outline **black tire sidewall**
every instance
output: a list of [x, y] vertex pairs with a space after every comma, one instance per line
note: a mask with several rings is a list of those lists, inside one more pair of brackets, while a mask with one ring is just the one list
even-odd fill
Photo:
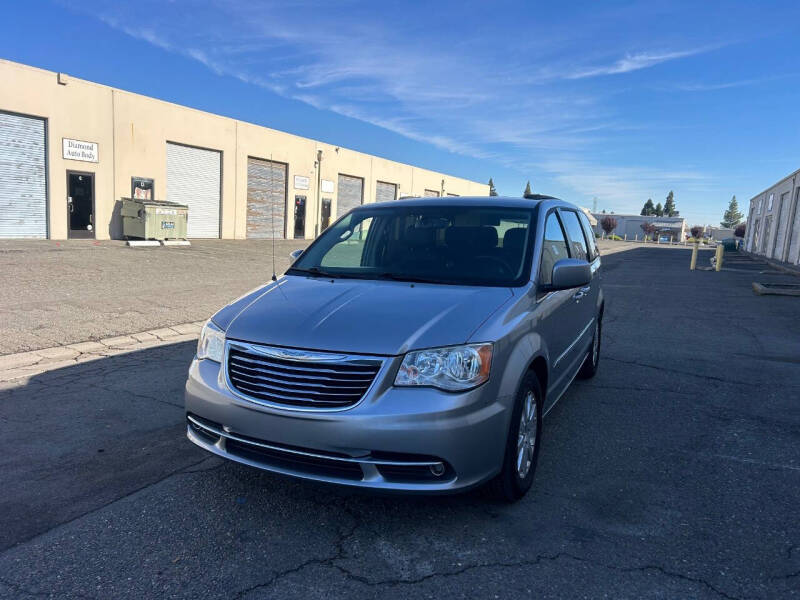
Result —
[[[512, 412], [507, 441], [503, 467], [500, 476], [503, 486], [503, 495], [509, 500], [515, 500], [521, 498], [531, 487], [534, 477], [541, 445], [543, 396], [538, 378], [535, 373], [530, 372], [525, 375], [520, 385]], [[537, 423], [536, 442], [531, 467], [525, 478], [520, 478], [516, 468], [517, 448], [517, 439], [519, 431], [520, 419], [525, 397], [529, 390], [533, 391], [537, 405]]]

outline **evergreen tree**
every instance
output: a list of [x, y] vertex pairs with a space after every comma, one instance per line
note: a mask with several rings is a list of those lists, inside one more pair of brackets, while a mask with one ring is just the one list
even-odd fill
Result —
[[666, 199], [663, 209], [664, 216], [674, 217], [679, 215], [679, 211], [676, 210], [674, 199], [673, 191], [670, 191]]
[[488, 182], [489, 190], [489, 196], [498, 196], [498, 195], [497, 191], [493, 182], [493, 178], [492, 180], [491, 176]]
[[651, 216], [655, 214], [655, 208], [653, 204], [652, 199], [648, 199], [645, 203], [640, 214], [643, 216]]
[[523, 193], [524, 197], [526, 197], [532, 195], [532, 191], [530, 181], [528, 181], [525, 188], [524, 195]]
[[655, 207], [654, 212], [655, 215], [660, 217], [664, 215], [664, 210], [660, 202], [658, 203], [657, 203]]
[[739, 210], [735, 194], [731, 200], [728, 207], [723, 216], [723, 219], [720, 224], [725, 228], [734, 228], [741, 222], [744, 215]]

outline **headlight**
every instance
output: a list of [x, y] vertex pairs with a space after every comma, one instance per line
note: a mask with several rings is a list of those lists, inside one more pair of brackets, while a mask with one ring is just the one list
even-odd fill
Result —
[[410, 352], [404, 358], [395, 380], [395, 386], [430, 386], [449, 391], [460, 391], [475, 387], [485, 382], [489, 377], [492, 354], [492, 344], [484, 343], [440, 348]]
[[223, 359], [225, 335], [223, 331], [210, 320], [203, 326], [198, 342], [197, 353], [197, 359], [207, 359], [221, 363]]

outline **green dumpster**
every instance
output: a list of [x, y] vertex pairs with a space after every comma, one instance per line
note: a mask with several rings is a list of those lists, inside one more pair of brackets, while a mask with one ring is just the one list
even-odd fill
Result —
[[123, 233], [126, 238], [138, 238], [150, 240], [186, 239], [188, 212], [188, 206], [174, 202], [153, 200], [123, 198], [121, 212], [123, 223]]
[[722, 243], [725, 251], [736, 251], [738, 248], [738, 240], [735, 238], [727, 238], [723, 240], [722, 239]]

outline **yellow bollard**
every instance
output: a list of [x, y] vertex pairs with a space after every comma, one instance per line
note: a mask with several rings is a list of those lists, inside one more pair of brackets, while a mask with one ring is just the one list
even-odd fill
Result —
[[691, 259], [690, 264], [690, 270], [694, 270], [696, 269], [696, 265], [698, 253], [699, 245], [696, 241], [693, 246]]
[[722, 268], [724, 249], [723, 245], [718, 244], [716, 250], [716, 258], [715, 271], [719, 272]]

